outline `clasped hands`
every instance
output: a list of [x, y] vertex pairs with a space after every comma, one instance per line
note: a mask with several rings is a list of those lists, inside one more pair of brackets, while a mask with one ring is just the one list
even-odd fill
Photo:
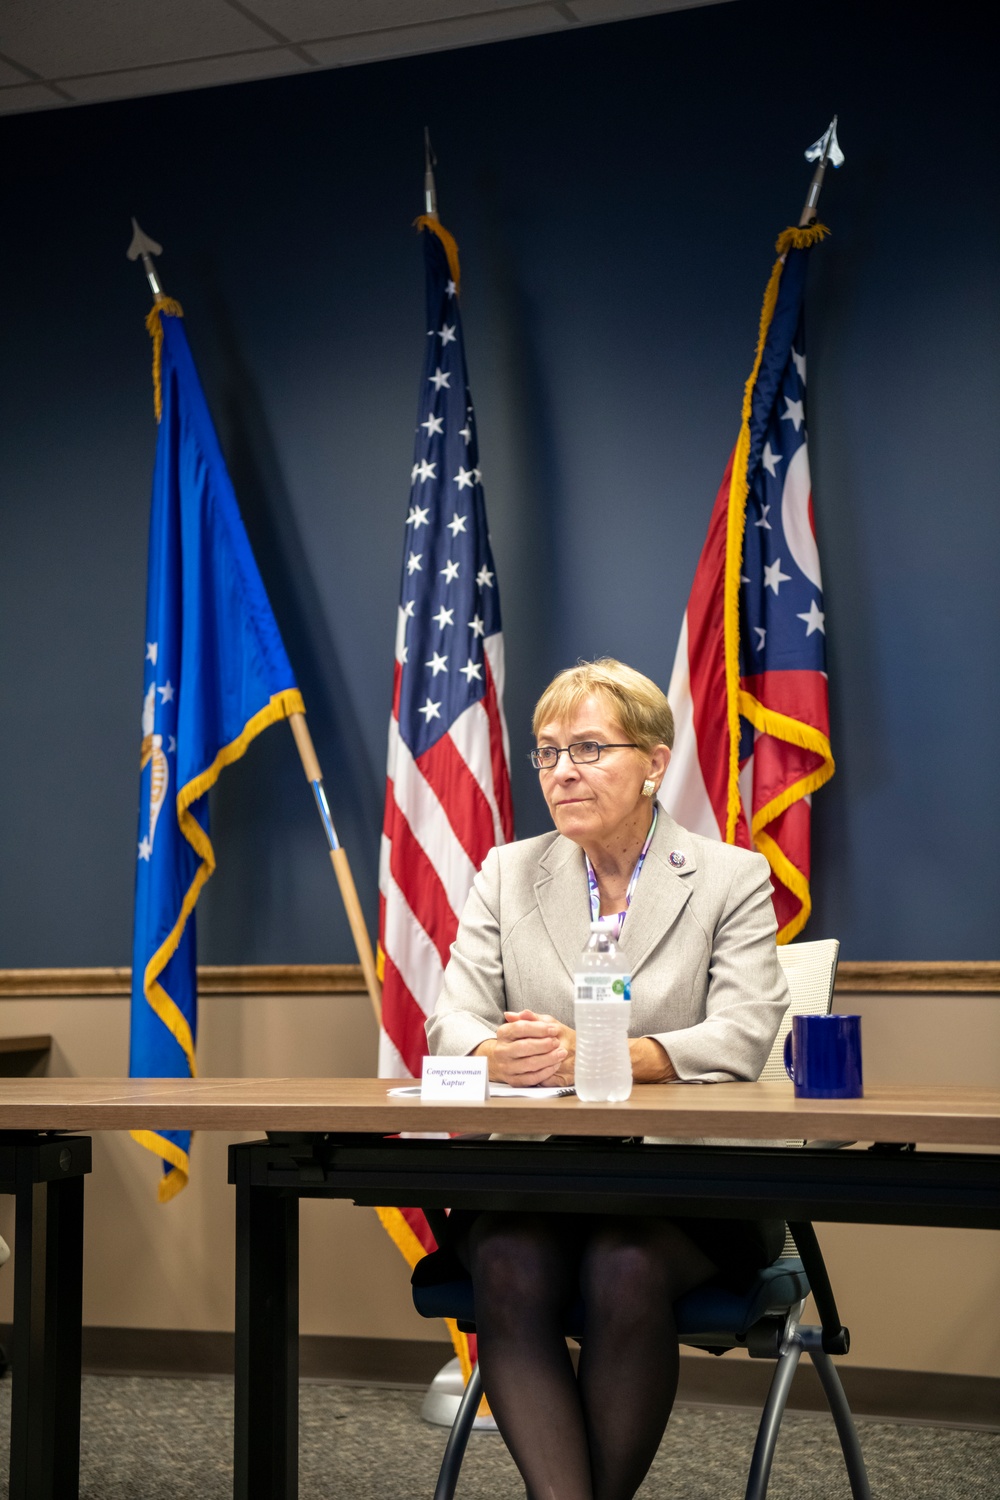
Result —
[[[504, 1012], [505, 1022], [497, 1028], [496, 1037], [480, 1044], [473, 1055], [487, 1056], [490, 1080], [520, 1087], [540, 1086], [565, 1087], [575, 1082], [576, 1032], [550, 1015], [523, 1010], [519, 1012]], [[629, 1049], [634, 1081], [638, 1083], [668, 1082], [678, 1078], [668, 1053], [653, 1037], [630, 1038]]]
[[484, 1042], [476, 1049], [476, 1055], [488, 1057], [490, 1080], [522, 1087], [535, 1086], [563, 1087], [573, 1084], [576, 1047], [576, 1031], [547, 1015], [524, 1010], [520, 1012], [504, 1012], [505, 1021], [497, 1030], [495, 1039]]

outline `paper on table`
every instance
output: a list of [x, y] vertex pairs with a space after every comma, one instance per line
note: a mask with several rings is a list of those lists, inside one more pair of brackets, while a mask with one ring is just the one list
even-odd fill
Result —
[[[544, 1099], [573, 1095], [575, 1090], [574, 1086], [556, 1087], [542, 1087], [538, 1086], [520, 1087], [490, 1082], [490, 1097], [520, 1097]], [[421, 1093], [421, 1084], [389, 1089], [389, 1096], [404, 1097], [419, 1097]]]

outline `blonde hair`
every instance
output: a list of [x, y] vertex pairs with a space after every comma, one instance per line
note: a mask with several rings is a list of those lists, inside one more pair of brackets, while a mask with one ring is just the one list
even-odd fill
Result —
[[586, 699], [592, 696], [604, 701], [627, 738], [647, 753], [660, 743], [672, 748], [674, 739], [674, 723], [671, 708], [662, 690], [647, 677], [615, 659], [606, 657], [592, 662], [584, 661], [559, 673], [543, 692], [535, 707], [532, 726], [536, 739], [541, 728], [553, 719], [564, 719]]

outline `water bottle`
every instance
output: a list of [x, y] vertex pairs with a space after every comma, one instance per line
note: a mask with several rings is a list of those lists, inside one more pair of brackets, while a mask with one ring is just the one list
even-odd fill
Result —
[[576, 1046], [575, 1085], [577, 1097], [586, 1102], [616, 1102], [628, 1099], [632, 1088], [632, 1074], [628, 1043], [631, 991], [631, 978], [629, 964], [619, 949], [613, 933], [599, 920], [591, 923], [591, 934], [574, 974]]

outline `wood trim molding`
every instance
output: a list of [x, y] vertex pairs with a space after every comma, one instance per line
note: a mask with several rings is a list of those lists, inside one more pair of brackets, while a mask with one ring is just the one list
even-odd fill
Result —
[[1000, 992], [1000, 961], [955, 961], [933, 962], [881, 961], [876, 962], [848, 961], [839, 964], [835, 988], [837, 992], [869, 992], [884, 991], [942, 993], [969, 992]]
[[[914, 993], [1000, 993], [1000, 961], [883, 962], [845, 961], [839, 965], [836, 987], [838, 993], [885, 992]], [[206, 997], [269, 995], [364, 994], [366, 989], [359, 964], [288, 964], [274, 965], [199, 966], [199, 996]], [[96, 968], [16, 969], [0, 970], [0, 999], [125, 997], [130, 994], [131, 968]]]

